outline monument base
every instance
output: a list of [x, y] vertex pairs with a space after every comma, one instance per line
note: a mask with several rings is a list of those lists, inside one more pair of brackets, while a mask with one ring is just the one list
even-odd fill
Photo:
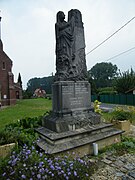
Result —
[[92, 125], [99, 124], [100, 122], [100, 115], [97, 114], [89, 110], [85, 111], [75, 111], [70, 114], [60, 115], [59, 116], [55, 113], [50, 114], [49, 116], [45, 116], [42, 122], [43, 127], [44, 127], [52, 131], [58, 132], [58, 133], [62, 132], [66, 132], [67, 131], [79, 129], [83, 127], [88, 127]]
[[100, 149], [106, 146], [121, 141], [120, 134], [124, 131], [115, 129], [112, 124], [106, 124], [101, 122], [101, 118], [99, 114], [94, 113], [91, 105], [90, 84], [86, 81], [76, 81], [78, 82], [70, 81], [58, 81], [53, 84], [53, 110], [51, 114], [43, 118], [42, 127], [35, 130], [40, 134], [40, 139], [38, 143], [38, 146], [49, 154], [55, 154], [64, 153], [70, 151], [70, 152], [75, 151], [79, 156], [83, 156], [86, 154], [92, 154], [93, 152], [92, 143], [98, 143]]
[[93, 111], [93, 109], [91, 105], [90, 84], [86, 81], [76, 81], [78, 82], [70, 81], [58, 81], [53, 84], [52, 93], [53, 91], [53, 113], [48, 116], [44, 117], [42, 123], [44, 127], [53, 131], [58, 132], [64, 132], [81, 128], [87, 126], [94, 125], [100, 123], [100, 115], [91, 111]]
[[55, 155], [62, 154], [69, 152], [75, 152], [75, 154], [81, 157], [85, 155], [92, 154], [93, 154], [93, 143], [97, 143], [98, 144], [98, 148], [101, 149], [106, 146], [122, 141], [120, 136], [122, 132], [124, 131], [115, 129], [112, 124], [111, 124], [99, 123], [101, 124], [93, 125], [89, 127], [82, 128], [59, 133], [52, 131], [43, 127], [36, 129], [36, 130], [40, 135], [41, 138], [38, 143], [38, 146], [42, 149], [46, 151], [46, 153]]

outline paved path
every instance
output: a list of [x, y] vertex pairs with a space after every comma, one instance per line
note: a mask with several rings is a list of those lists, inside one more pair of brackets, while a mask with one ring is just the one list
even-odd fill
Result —
[[[93, 175], [90, 179], [93, 180], [135, 180], [135, 154], [125, 154], [121, 156], [116, 156], [114, 152], [107, 152], [106, 154], [105, 152], [102, 159], [97, 161], [98, 165], [99, 165], [99, 169]], [[130, 137], [135, 138], [135, 126], [131, 124], [130, 131], [125, 133], [125, 135]]]
[[103, 158], [99, 163], [100, 163], [99, 168], [95, 173], [90, 179], [93, 180], [134, 180], [135, 178], [135, 154], [125, 154], [121, 156], [117, 156], [107, 153], [109, 154], [105, 154]]

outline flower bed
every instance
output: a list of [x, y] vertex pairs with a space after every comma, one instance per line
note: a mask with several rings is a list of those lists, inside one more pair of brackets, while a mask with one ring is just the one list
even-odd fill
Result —
[[46, 152], [38, 151], [33, 145], [31, 148], [26, 145], [25, 144], [19, 153], [14, 151], [11, 155], [9, 159], [7, 159], [7, 163], [2, 166], [0, 174], [0, 179], [4, 180], [11, 179], [32, 179], [30, 180], [44, 179], [89, 179], [91, 174], [94, 172], [94, 168], [97, 166], [86, 157], [82, 159], [78, 157], [74, 158], [71, 157], [68, 153], [64, 156], [52, 157], [47, 156]]

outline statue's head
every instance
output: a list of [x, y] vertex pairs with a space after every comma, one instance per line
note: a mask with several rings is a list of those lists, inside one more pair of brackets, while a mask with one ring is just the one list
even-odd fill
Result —
[[57, 22], [61, 22], [64, 21], [65, 17], [65, 16], [64, 12], [60, 11], [57, 13]]

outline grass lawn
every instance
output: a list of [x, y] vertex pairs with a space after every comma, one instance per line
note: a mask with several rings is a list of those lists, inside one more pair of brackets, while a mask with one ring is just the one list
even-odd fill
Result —
[[34, 117], [42, 115], [47, 111], [51, 110], [52, 106], [52, 101], [47, 99], [37, 98], [39, 99], [31, 99], [23, 100], [19, 100], [16, 105], [7, 107], [8, 108], [2, 109], [0, 111], [0, 129], [4, 128], [5, 125], [10, 123], [15, 122], [19, 119], [21, 119], [27, 117]]

